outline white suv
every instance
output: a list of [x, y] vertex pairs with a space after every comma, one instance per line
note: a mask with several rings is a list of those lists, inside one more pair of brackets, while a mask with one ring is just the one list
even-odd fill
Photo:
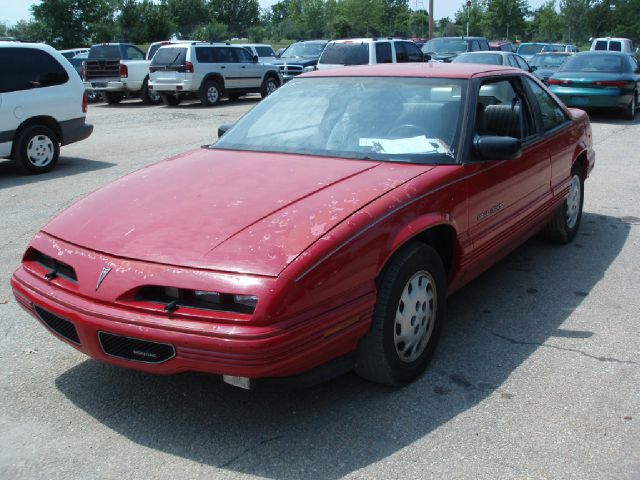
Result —
[[283, 82], [277, 67], [258, 63], [257, 57], [253, 57], [245, 48], [235, 45], [194, 42], [189, 45], [173, 45], [161, 47], [154, 56], [150, 68], [149, 89], [159, 94], [167, 105], [177, 105], [184, 96], [196, 94], [203, 105], [212, 106], [218, 103], [224, 93], [233, 100], [247, 93], [261, 93], [264, 98], [277, 89]]
[[57, 162], [61, 146], [85, 139], [92, 133], [93, 126], [85, 123], [88, 101], [84, 86], [72, 65], [58, 52], [49, 45], [30, 43], [0, 42], [0, 63], [4, 73], [0, 77], [0, 158], [11, 158], [29, 173], [43, 173], [51, 170]]
[[328, 43], [320, 56], [317, 67], [320, 70], [335, 68], [351, 65], [367, 65], [389, 63], [422, 62], [428, 59], [414, 42], [407, 40], [390, 38], [367, 38], [336, 40]]

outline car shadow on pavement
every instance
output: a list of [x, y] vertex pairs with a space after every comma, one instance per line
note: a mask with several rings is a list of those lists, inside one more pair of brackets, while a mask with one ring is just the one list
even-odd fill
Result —
[[10, 160], [0, 160], [0, 189], [56, 179], [98, 170], [109, 168], [116, 165], [112, 163], [76, 157], [70, 157], [61, 155], [55, 168], [51, 172], [36, 175], [26, 174], [17, 163]]
[[242, 105], [254, 105], [260, 102], [262, 98], [258, 96], [249, 96], [247, 97], [243, 97], [236, 100], [221, 99], [219, 103], [214, 106], [209, 106], [203, 105], [198, 99], [192, 99], [186, 100], [175, 106], [165, 106], [165, 108], [170, 109], [182, 110], [189, 109], [189, 110], [196, 109], [203, 109], [210, 110], [213, 112], [231, 107], [236, 107]]
[[[86, 360], [56, 378], [56, 386], [71, 402], [107, 427], [137, 444], [225, 470], [273, 478], [338, 478], [382, 460], [418, 440], [488, 398], [495, 402], [524, 402], [523, 394], [504, 385], [509, 376], [539, 349], [550, 348], [559, 355], [589, 355], [591, 331], [563, 329], [563, 322], [577, 309], [602, 278], [623, 247], [631, 227], [624, 219], [584, 212], [581, 229], [573, 243], [567, 246], [551, 245], [535, 237], [511, 255], [450, 298], [448, 316], [436, 355], [425, 375], [405, 388], [393, 389], [371, 384], [351, 374], [306, 390], [276, 392], [240, 390], [221, 383], [216, 377], [194, 373], [165, 378], [143, 374]], [[608, 361], [613, 359], [594, 357], [594, 361]]]

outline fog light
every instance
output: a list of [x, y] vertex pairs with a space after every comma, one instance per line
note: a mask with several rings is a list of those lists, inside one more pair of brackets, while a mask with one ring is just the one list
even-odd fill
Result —
[[253, 387], [253, 382], [251, 378], [245, 377], [223, 375], [223, 381], [228, 384], [241, 388], [249, 390]]

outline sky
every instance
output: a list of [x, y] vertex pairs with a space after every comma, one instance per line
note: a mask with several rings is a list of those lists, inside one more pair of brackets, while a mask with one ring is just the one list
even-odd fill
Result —
[[[20, 20], [28, 20], [30, 16], [30, 6], [36, 2], [32, 0], [0, 0], [0, 20], [9, 24], [13, 24]], [[453, 17], [456, 11], [467, 2], [460, 0], [434, 0], [434, 18], [439, 19], [443, 17]], [[409, 0], [411, 8], [421, 4], [426, 8], [428, 7], [428, 0]], [[279, 0], [259, 0], [262, 8], [269, 8]], [[536, 8], [543, 4], [545, 0], [529, 0], [530, 8]]]

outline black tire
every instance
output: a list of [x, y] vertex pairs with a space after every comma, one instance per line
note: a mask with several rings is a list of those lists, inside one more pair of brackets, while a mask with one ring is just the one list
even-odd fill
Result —
[[159, 94], [155, 92], [149, 90], [148, 85], [148, 77], [144, 81], [140, 96], [142, 101], [146, 105], [157, 105], [162, 104], [163, 100]]
[[[412, 242], [395, 254], [383, 271], [378, 280], [378, 291], [371, 329], [361, 341], [357, 352], [356, 373], [369, 380], [391, 386], [400, 386], [412, 381], [424, 372], [435, 350], [446, 309], [446, 275], [442, 260], [434, 249], [422, 243]], [[416, 335], [419, 328], [427, 329], [414, 348], [399, 340], [405, 326], [396, 321], [397, 313], [411, 315], [409, 308], [428, 314], [425, 303], [433, 313], [429, 319], [412, 316], [408, 326], [410, 336], [412, 329]], [[422, 279], [427, 282], [425, 292], [431, 286], [432, 302], [418, 302], [415, 307], [405, 305], [401, 300], [403, 293], [413, 293], [408, 284]], [[410, 354], [415, 354], [416, 358], [412, 359]]]
[[176, 94], [160, 94], [161, 100], [165, 105], [170, 106], [176, 106], [180, 104], [181, 100], [180, 96]]
[[213, 81], [208, 81], [202, 86], [200, 94], [200, 99], [201, 103], [205, 106], [214, 106], [218, 104], [222, 95], [222, 92], [220, 86], [217, 82]]
[[[572, 169], [572, 184], [569, 195], [562, 205], [556, 212], [551, 220], [544, 228], [542, 232], [545, 237], [551, 242], [561, 244], [568, 244], [573, 240], [579, 228], [581, 219], [584, 199], [584, 178], [582, 166], [577, 160]], [[573, 198], [574, 186], [579, 186], [578, 198]], [[569, 215], [570, 210], [574, 210], [577, 216]]]
[[636, 115], [638, 96], [637, 98], [637, 93], [634, 93], [633, 99], [631, 101], [624, 111], [624, 118], [628, 120], [634, 120]]
[[105, 92], [104, 95], [106, 101], [109, 105], [113, 105], [118, 104], [124, 99], [124, 95], [122, 93], [116, 92]]
[[267, 75], [263, 81], [261, 88], [261, 97], [264, 98], [273, 93], [276, 89], [280, 87], [279, 79], [272, 75]]
[[98, 92], [94, 90], [87, 90], [88, 99], [89, 103], [95, 103], [101, 101], [102, 101], [102, 97], [99, 92]]
[[[59, 138], [51, 128], [43, 125], [34, 125], [26, 128], [19, 133], [15, 140], [15, 146], [13, 158], [22, 168], [25, 172], [33, 174], [45, 173], [51, 171], [57, 163], [60, 151]], [[31, 143], [38, 142], [39, 144]]]

